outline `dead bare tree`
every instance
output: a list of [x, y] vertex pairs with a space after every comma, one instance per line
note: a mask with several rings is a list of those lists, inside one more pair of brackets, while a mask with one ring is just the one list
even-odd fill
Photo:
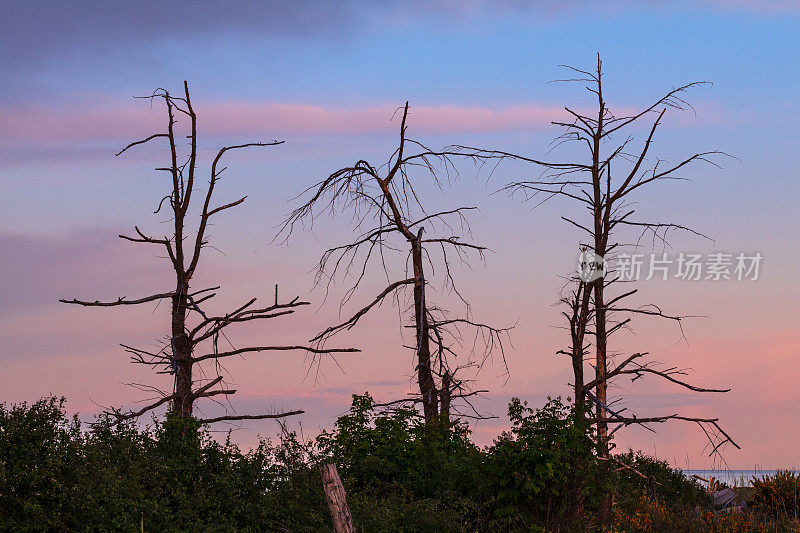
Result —
[[[341, 306], [345, 305], [356, 292], [369, 269], [372, 260], [379, 261], [388, 285], [366, 305], [339, 324], [330, 327], [310, 340], [320, 346], [335, 334], [353, 328], [365, 314], [378, 307], [388, 298], [392, 298], [400, 310], [405, 309], [401, 297], [404, 289], [411, 291], [413, 313], [410, 327], [415, 333], [414, 353], [419, 395], [389, 403], [410, 402], [421, 403], [426, 422], [450, 417], [453, 398], [469, 403], [469, 380], [460, 377], [466, 369], [478, 370], [496, 349], [503, 355], [503, 338], [510, 328], [497, 328], [472, 320], [469, 304], [456, 287], [451, 271], [451, 261], [455, 258], [465, 264], [473, 253], [482, 259], [486, 248], [463, 239], [463, 233], [470, 234], [466, 213], [478, 208], [466, 206], [430, 213], [424, 209], [409, 172], [416, 170], [427, 173], [438, 187], [458, 172], [451, 158], [462, 158], [479, 165], [498, 156], [474, 150], [450, 149], [435, 151], [406, 136], [409, 107], [407, 102], [402, 110], [399, 145], [385, 164], [376, 167], [364, 160], [336, 171], [303, 193], [311, 196], [288, 216], [279, 234], [288, 238], [296, 225], [312, 224], [319, 214], [351, 213], [358, 236], [353, 242], [329, 249], [323, 254], [317, 266], [317, 282], [326, 284], [326, 291], [337, 275], [354, 277], [355, 283], [346, 291]], [[435, 263], [440, 269], [444, 288], [456, 294], [466, 307], [466, 317], [453, 318], [430, 300], [431, 280], [428, 271], [435, 272]], [[402, 276], [393, 276], [386, 260], [390, 251], [405, 255]], [[469, 329], [474, 333], [466, 360], [457, 365], [457, 349], [464, 347], [462, 329]]]
[[[568, 355], [573, 363], [575, 405], [582, 407], [588, 397], [596, 412], [589, 421], [595, 425], [600, 457], [609, 457], [609, 439], [618, 428], [636, 424], [650, 429], [650, 424], [678, 420], [696, 423], [708, 438], [711, 454], [715, 454], [727, 443], [738, 446], [719, 424], [717, 418], [690, 417], [671, 414], [642, 417], [613, 408], [607, 391], [613, 379], [625, 376], [635, 380], [646, 376], [655, 376], [694, 392], [723, 393], [731, 390], [698, 387], [682, 379], [689, 370], [660, 365], [644, 359], [649, 353], [639, 352], [624, 356], [609, 349], [609, 339], [615, 332], [630, 328], [633, 317], [646, 316], [671, 320], [680, 325], [687, 316], [669, 315], [656, 305], [628, 305], [624, 303], [639, 290], [623, 286], [634, 281], [622, 279], [617, 269], [603, 270], [603, 259], [607, 266], [620, 250], [632, 246], [636, 249], [645, 235], [666, 246], [668, 233], [679, 230], [706, 237], [692, 229], [676, 223], [637, 219], [630, 199], [646, 186], [667, 180], [686, 179], [682, 173], [694, 164], [703, 162], [718, 166], [714, 159], [727, 154], [719, 151], [699, 152], [672, 164], [651, 155], [655, 134], [668, 110], [694, 110], [682, 97], [685, 92], [706, 82], [691, 83], [674, 88], [649, 106], [635, 113], [616, 116], [608, 106], [603, 93], [602, 63], [598, 54], [596, 67], [593, 72], [565, 66], [575, 77], [558, 81], [586, 84], [586, 89], [596, 100], [595, 112], [581, 112], [565, 107], [572, 120], [552, 122], [565, 130], [554, 142], [555, 146], [572, 142], [586, 148], [586, 159], [578, 162], [556, 163], [520, 158], [544, 169], [537, 179], [512, 182], [503, 188], [508, 193], [543, 202], [556, 197], [566, 198], [587, 210], [590, 216], [585, 221], [570, 216], [562, 219], [581, 230], [587, 237], [579, 246], [596, 265], [596, 275], [571, 276], [562, 298], [571, 338], [570, 347], [558, 353]], [[643, 143], [634, 150], [635, 139], [629, 130], [651, 117], [649, 131]], [[585, 359], [593, 347], [595, 352], [593, 380], [584, 379]], [[638, 239], [628, 244], [615, 235], [622, 228], [634, 229], [638, 234]], [[624, 357], [621, 362], [613, 363], [614, 356]]]
[[[300, 345], [252, 346], [235, 348], [226, 335], [228, 326], [285, 316], [310, 303], [296, 298], [280, 302], [277, 284], [272, 303], [261, 304], [253, 297], [232, 311], [222, 314], [215, 314], [206, 308], [207, 302], [216, 296], [219, 286], [193, 290], [190, 285], [199, 265], [202, 251], [209, 245], [208, 228], [213, 216], [244, 203], [246, 196], [217, 206], [211, 206], [215, 189], [227, 167], [222, 166], [222, 159], [229, 152], [242, 149], [280, 145], [283, 141], [257, 142], [222, 147], [214, 157], [196, 231], [192, 234], [186, 223], [193, 195], [198, 188], [198, 139], [197, 116], [193, 108], [187, 81], [182, 96], [175, 96], [160, 88], [145, 99], [163, 101], [167, 116], [166, 131], [128, 144], [117, 156], [134, 147], [158, 140], [166, 140], [169, 152], [169, 164], [155, 170], [167, 173], [171, 181], [170, 192], [160, 200], [155, 213], [160, 213], [165, 203], [170, 207], [172, 227], [170, 236], [157, 237], [146, 234], [135, 225], [135, 235], [119, 235], [123, 240], [160, 247], [165, 250], [175, 272], [174, 289], [140, 298], [130, 299], [123, 297], [111, 301], [59, 300], [64, 303], [90, 307], [105, 307], [143, 304], [167, 300], [171, 302], [169, 335], [158, 350], [147, 350], [121, 345], [132, 357], [132, 362], [153, 367], [157, 373], [173, 375], [173, 391], [168, 393], [150, 385], [136, 384], [136, 388], [158, 394], [158, 398], [139, 410], [122, 411], [113, 407], [106, 412], [116, 422], [138, 417], [168, 403], [172, 412], [185, 418], [194, 416], [194, 404], [197, 399], [233, 395], [236, 391], [225, 387], [221, 361], [235, 355], [258, 352], [295, 351], [323, 354], [359, 351], [353, 348], [327, 349]], [[226, 415], [198, 420], [202, 423], [288, 417], [304, 411], [244, 415], [229, 414], [226, 406]], [[178, 116], [187, 120], [188, 155], [182, 156], [183, 147], [179, 145]], [[214, 377], [205, 378], [204, 366], [212, 367]], [[230, 344], [230, 349], [219, 350], [220, 339]]]
[[[667, 233], [676, 229], [703, 235], [680, 224], [635, 219], [630, 196], [646, 185], [665, 180], [687, 179], [680, 173], [694, 163], [705, 162], [717, 166], [713, 157], [726, 155], [719, 151], [699, 152], [671, 165], [657, 158], [651, 165], [649, 156], [656, 131], [668, 109], [680, 110], [693, 109], [682, 97], [684, 92], [705, 82], [690, 83], [673, 89], [646, 108], [636, 113], [617, 117], [607, 105], [603, 95], [602, 63], [598, 55], [597, 66], [594, 72], [565, 67], [579, 76], [561, 81], [587, 83], [586, 89], [597, 98], [596, 114], [584, 113], [565, 108], [573, 121], [552, 123], [565, 129], [554, 143], [577, 142], [588, 150], [586, 162], [553, 163], [506, 154], [508, 157], [533, 163], [544, 169], [539, 179], [513, 182], [502, 188], [512, 195], [522, 195], [526, 201], [535, 198], [545, 201], [557, 197], [565, 197], [584, 207], [591, 215], [586, 222], [566, 217], [562, 219], [586, 233], [588, 239], [580, 244], [581, 250], [590, 252], [590, 257], [609, 260], [620, 249], [627, 246], [638, 247], [642, 236], [649, 234], [655, 241], [666, 243]], [[608, 340], [615, 332], [629, 328], [633, 316], [659, 317], [679, 323], [688, 316], [669, 315], [654, 305], [628, 306], [621, 303], [637, 293], [638, 289], [623, 289], [609, 299], [607, 291], [629, 281], [623, 280], [613, 268], [609, 271], [598, 270], [596, 278], [588, 279], [572, 276], [562, 300], [567, 308], [565, 315], [570, 326], [571, 342], [569, 349], [558, 352], [570, 356], [574, 366], [576, 402], [584, 402], [587, 395], [596, 406], [595, 422], [602, 453], [608, 453], [608, 425], [624, 426], [629, 424], [683, 419], [696, 422], [707, 432], [709, 424], [722, 441], [711, 440], [714, 452], [725, 443], [736, 444], [719, 426], [716, 419], [704, 419], [669, 415], [643, 418], [623, 416], [610, 410], [607, 391], [610, 379], [625, 375], [637, 379], [646, 375], [656, 376], [696, 392], [726, 392], [730, 389], [714, 389], [694, 386], [683, 380], [687, 369], [663, 368], [652, 362], [641, 362], [647, 353], [634, 353], [609, 370]], [[628, 127], [650, 116], [655, 116], [646, 139], [638, 150], [630, 152], [635, 139], [629, 133], [622, 142], [614, 142], [615, 135], [622, 135]], [[595, 352], [595, 378], [586, 382], [583, 377], [584, 358], [591, 347], [587, 335], [591, 325]], [[623, 227], [634, 228], [642, 233], [633, 245], [616, 239], [615, 231]]]

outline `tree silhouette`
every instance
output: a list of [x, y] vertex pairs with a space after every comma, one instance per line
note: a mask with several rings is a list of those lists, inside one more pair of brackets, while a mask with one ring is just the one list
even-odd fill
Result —
[[[461, 399], [471, 406], [468, 398], [482, 391], [470, 390], [469, 380], [461, 377], [466, 369], [479, 370], [495, 350], [503, 351], [503, 338], [510, 328], [497, 328], [474, 320], [468, 303], [456, 286], [451, 270], [452, 261], [466, 262], [473, 256], [483, 257], [487, 248], [464, 239], [470, 232], [466, 214], [477, 209], [473, 206], [463, 206], [432, 213], [426, 211], [415, 187], [414, 170], [427, 174], [439, 188], [458, 172], [451, 159], [463, 158], [478, 164], [496, 157], [476, 150], [447, 149], [435, 151], [407, 137], [408, 103], [402, 109], [399, 144], [385, 164], [377, 167], [364, 160], [338, 170], [304, 192], [311, 197], [288, 215], [279, 234], [288, 238], [297, 224], [311, 224], [321, 214], [347, 213], [353, 217], [357, 238], [352, 242], [325, 250], [317, 266], [317, 282], [329, 285], [338, 276], [353, 276], [355, 282], [345, 293], [342, 304], [346, 304], [356, 292], [372, 264], [384, 272], [388, 285], [376, 296], [342, 322], [326, 329], [310, 340], [320, 346], [336, 333], [353, 328], [363, 316], [391, 297], [400, 309], [406, 309], [402, 296], [404, 289], [411, 291], [410, 319], [407, 326], [415, 331], [414, 355], [419, 394], [380, 405], [410, 402], [421, 403], [426, 421], [451, 417], [452, 399]], [[466, 316], [453, 317], [431, 300], [431, 279], [437, 268], [446, 289], [455, 293], [466, 308]], [[391, 272], [389, 256], [394, 251], [405, 257], [400, 277]], [[464, 336], [466, 330], [472, 330], [469, 338]]]
[[[510, 156], [533, 163], [544, 170], [538, 179], [512, 182], [503, 188], [512, 195], [520, 195], [527, 200], [535, 198], [544, 202], [556, 197], [566, 198], [582, 206], [589, 215], [586, 220], [564, 216], [563, 220], [583, 231], [587, 238], [579, 244], [590, 261], [613, 263], [612, 259], [624, 248], [637, 249], [644, 235], [666, 245], [668, 233], [679, 230], [706, 237], [691, 228], [676, 223], [639, 219], [632, 198], [646, 187], [662, 181], [686, 179], [683, 173], [694, 164], [703, 162], [718, 166], [714, 159], [727, 155], [719, 151], [698, 152], [675, 163], [668, 163], [652, 155], [655, 134], [668, 110], [694, 110], [682, 97], [685, 92], [706, 82], [690, 83], [673, 89], [646, 108], [632, 114], [616, 116], [608, 106], [603, 93], [602, 63], [598, 54], [596, 70], [588, 71], [565, 66], [575, 77], [559, 81], [586, 84], [586, 89], [597, 100], [594, 112], [581, 112], [565, 107], [572, 121], [553, 121], [565, 130], [553, 144], [576, 143], [587, 150], [584, 161], [554, 163]], [[684, 380], [689, 370], [646, 360], [649, 353], [644, 351], [626, 355], [609, 349], [609, 340], [614, 333], [630, 328], [634, 317], [652, 317], [670, 320], [680, 325], [688, 316], [668, 314], [655, 304], [631, 305], [624, 303], [639, 290], [623, 286], [636, 281], [621, 278], [619, 270], [612, 267], [608, 271], [596, 270], [596, 275], [571, 275], [561, 299], [566, 308], [564, 312], [570, 331], [570, 346], [558, 352], [570, 356], [573, 368], [575, 403], [582, 408], [588, 398], [596, 411], [590, 422], [595, 425], [600, 457], [609, 457], [609, 439], [619, 428], [635, 424], [650, 429], [650, 424], [678, 420], [697, 424], [709, 440], [710, 454], [715, 454], [727, 443], [739, 447], [718, 423], [718, 419], [667, 414], [642, 417], [614, 407], [607, 390], [613, 379], [625, 376], [635, 380], [652, 375], [694, 392], [723, 393], [730, 390], [695, 386]], [[636, 149], [634, 136], [627, 131], [649, 117], [654, 117], [645, 140]], [[594, 348], [594, 378], [584, 379], [585, 358]], [[617, 234], [623, 228], [634, 229], [639, 238], [630, 244], [620, 240]]]
[[[199, 267], [202, 252], [209, 244], [208, 227], [213, 217], [244, 202], [247, 196], [216, 206], [211, 205], [216, 188], [227, 167], [222, 166], [223, 157], [229, 152], [242, 149], [280, 145], [283, 141], [257, 142], [221, 147], [214, 157], [197, 227], [193, 234], [187, 225], [192, 196], [198, 189], [198, 153], [197, 118], [189, 93], [188, 83], [184, 81], [184, 96], [178, 97], [160, 88], [145, 99], [164, 101], [167, 118], [166, 131], [131, 143], [115, 155], [119, 155], [134, 147], [158, 140], [166, 140], [169, 151], [169, 164], [155, 170], [167, 173], [171, 182], [170, 192], [161, 199], [155, 212], [159, 214], [166, 204], [171, 212], [172, 232], [169, 236], [155, 237], [145, 233], [135, 226], [135, 235], [118, 235], [123, 239], [131, 242], [157, 246], [165, 250], [175, 273], [172, 282], [174, 289], [135, 299], [123, 297], [111, 301], [59, 300], [64, 303], [93, 307], [105, 307], [142, 304], [167, 300], [171, 302], [169, 333], [159, 349], [147, 350], [126, 345], [121, 345], [132, 357], [132, 362], [153, 367], [156, 373], [173, 375], [173, 389], [170, 393], [142, 383], [134, 384], [139, 389], [157, 394], [158, 398], [139, 410], [124, 411], [113, 407], [106, 412], [111, 420], [117, 422], [137, 417], [167, 403], [172, 412], [182, 417], [192, 417], [197, 399], [233, 395], [236, 391], [225, 387], [222, 362], [225, 358], [253, 352], [303, 351], [315, 354], [359, 351], [353, 348], [328, 349], [299, 345], [269, 345], [235, 348], [227, 336], [229, 326], [255, 321], [275, 319], [293, 314], [297, 309], [310, 304], [297, 298], [280, 301], [277, 284], [272, 302], [263, 305], [254, 297], [228, 313], [215, 314], [207, 308], [208, 302], [216, 296], [219, 286], [194, 290], [190, 285]], [[230, 413], [226, 406], [226, 415], [198, 420], [202, 423], [286, 417], [304, 412], [299, 410], [286, 412], [240, 415]], [[178, 116], [188, 120], [188, 154], [182, 157], [179, 143]], [[230, 344], [230, 349], [220, 350], [219, 344], [221, 340]], [[204, 367], [212, 372], [212, 378], [204, 378]]]

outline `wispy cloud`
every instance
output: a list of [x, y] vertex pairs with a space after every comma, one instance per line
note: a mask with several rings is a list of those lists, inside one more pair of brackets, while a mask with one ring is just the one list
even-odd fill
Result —
[[[391, 131], [399, 127], [399, 108], [390, 104], [355, 108], [331, 108], [299, 103], [213, 103], [199, 106], [201, 132], [207, 135], [223, 137], [246, 135], [279, 136], [289, 134], [363, 134]], [[133, 139], [163, 129], [163, 113], [159, 107], [130, 106], [122, 108], [109, 108], [60, 111], [38, 107], [0, 109], [0, 143], [7, 145], [56, 144]], [[412, 130], [419, 133], [474, 133], [538, 129], [548, 127], [551, 120], [566, 118], [561, 108], [535, 103], [522, 104], [494, 108], [478, 106], [436, 105], [412, 106], [410, 116]]]
[[[26, 159], [25, 154], [34, 155], [39, 159], [48, 154], [57, 159], [74, 156], [73, 152], [89, 156], [98, 152], [98, 145], [106, 146], [105, 154], [130, 142], [164, 130], [164, 114], [160, 106], [141, 106], [86, 108], [61, 111], [40, 107], [0, 107], [0, 158], [7, 163]], [[401, 107], [389, 104], [349, 108], [333, 108], [301, 103], [267, 102], [263, 103], [223, 102], [217, 103], [197, 104], [200, 130], [202, 138], [243, 139], [283, 139], [300, 136], [359, 135], [394, 135], [399, 128]], [[570, 117], [563, 108], [543, 103], [530, 102], [503, 106], [411, 105], [408, 131], [412, 137], [428, 135], [485, 134], [508, 132], [556, 131], [551, 121], [569, 121]], [[724, 122], [726, 118], [725, 111], [715, 104], [699, 104], [699, 119], [690, 113], [670, 115], [666, 124], [671, 127], [693, 127]], [[615, 107], [617, 116], [634, 113], [634, 106]]]
[[[152, 252], [133, 249], [115, 236], [111, 231], [95, 229], [75, 232], [60, 237], [14, 233], [0, 233], [0, 269], [4, 273], [0, 280], [0, 291], [3, 295], [0, 316], [28, 311], [37, 308], [56, 305], [59, 298], [78, 296], [87, 297], [89, 292], [116, 285], [115, 290], [123, 291], [120, 295], [144, 290], [154, 273], [158, 272], [159, 265], [152, 260]], [[166, 262], [161, 268], [167, 268]]]

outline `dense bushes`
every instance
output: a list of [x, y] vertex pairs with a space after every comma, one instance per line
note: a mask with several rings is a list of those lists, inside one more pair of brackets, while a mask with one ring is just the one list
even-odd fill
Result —
[[433, 425], [424, 425], [415, 409], [402, 408], [384, 412], [375, 412], [371, 396], [354, 396], [350, 412], [338, 419], [332, 432], [325, 432], [317, 440], [315, 448], [316, 460], [327, 460], [336, 463], [346, 488], [354, 520], [367, 531], [458, 531], [465, 528], [474, 529], [481, 520], [478, 495], [482, 486], [481, 477], [483, 454], [469, 439], [469, 429], [465, 426], [444, 421]]
[[404, 409], [380, 413], [374, 410], [369, 395], [355, 396], [350, 414], [339, 418], [332, 433], [324, 433], [317, 441], [319, 454], [337, 463], [348, 491], [354, 518], [369, 531], [394, 531], [531, 530], [540, 525], [550, 530], [570, 530], [586, 523], [597, 503], [602, 485], [601, 467], [594, 458], [591, 436], [576, 426], [573, 412], [558, 399], [535, 411], [515, 398], [508, 407], [513, 429], [498, 438], [490, 448], [482, 450], [471, 443], [467, 426], [443, 422], [432, 426], [423, 424], [414, 410]]
[[[670, 502], [672, 506], [693, 509], [698, 506], [705, 507], [710, 506], [711, 502], [707, 492], [700, 485], [695, 479], [690, 480], [685, 477], [681, 470], [673, 468], [665, 461], [648, 456], [640, 452], [630, 450], [626, 453], [614, 456], [620, 467], [614, 478], [615, 505], [624, 508], [637, 501], [644, 495], [659, 501]], [[628, 469], [621, 465], [631, 466], [634, 470]]]
[[614, 477], [614, 515], [616, 528], [621, 531], [689, 531], [706, 530], [701, 524], [702, 517], [698, 509], [711, 507], [711, 502], [709, 497], [696, 481], [687, 479], [680, 470], [674, 469], [666, 462], [630, 450], [626, 453], [615, 455], [615, 461], [619, 466], [618, 471]]
[[285, 526], [296, 531], [317, 531], [326, 527], [328, 519], [318, 480], [304, 462], [295, 456], [292, 446], [275, 446], [265, 440], [254, 450], [244, 453], [230, 443], [219, 444], [188, 422], [169, 419], [143, 431], [130, 424], [89, 432], [81, 432], [79, 420], [66, 418], [62, 400], [48, 398], [31, 405], [0, 406], [0, 531], [140, 531], [143, 522], [145, 531], [244, 531], [275, 530]]
[[784, 470], [779, 470], [773, 475], [765, 475], [759, 479], [754, 477], [752, 481], [753, 487], [753, 506], [769, 516], [773, 517], [793, 519], [797, 522], [800, 512], [800, 476], [795, 472]]
[[24, 404], [0, 408], [0, 531], [44, 531], [58, 529], [62, 524], [59, 516], [66, 515], [74, 516], [79, 510], [80, 504], [76, 488], [80, 481], [80, 469], [76, 466], [82, 462], [82, 446], [79, 420], [65, 418], [63, 407], [64, 399], [49, 398], [38, 401], [31, 406]]
[[[376, 410], [369, 395], [355, 396], [349, 413], [339, 418], [332, 430], [307, 443], [288, 431], [277, 443], [266, 440], [246, 453], [229, 441], [219, 443], [190, 421], [168, 418], [143, 430], [132, 424], [83, 432], [79, 420], [65, 416], [64, 401], [49, 397], [30, 405], [0, 405], [0, 531], [142, 531], [239, 531], [327, 531], [331, 526], [316, 465], [322, 461], [335, 461], [346, 488], [354, 521], [362, 531], [570, 531], [591, 527], [601, 493], [613, 489], [621, 530], [638, 530], [680, 517], [700, 529], [717, 530], [702, 525], [695, 507], [704, 504], [702, 492], [668, 464], [632, 452], [619, 456], [613, 464], [595, 459], [592, 439], [571, 409], [556, 398], [537, 411], [514, 399], [508, 407], [512, 428], [484, 450], [471, 443], [468, 426], [458, 423], [423, 424], [414, 409]], [[621, 463], [633, 467], [646, 478], [620, 467]]]

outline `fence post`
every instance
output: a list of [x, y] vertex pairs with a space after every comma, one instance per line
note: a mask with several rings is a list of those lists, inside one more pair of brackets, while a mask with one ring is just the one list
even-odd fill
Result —
[[355, 533], [351, 514], [347, 503], [345, 491], [335, 465], [333, 464], [322, 464], [320, 468], [324, 491], [329, 510], [333, 523], [335, 533]]

